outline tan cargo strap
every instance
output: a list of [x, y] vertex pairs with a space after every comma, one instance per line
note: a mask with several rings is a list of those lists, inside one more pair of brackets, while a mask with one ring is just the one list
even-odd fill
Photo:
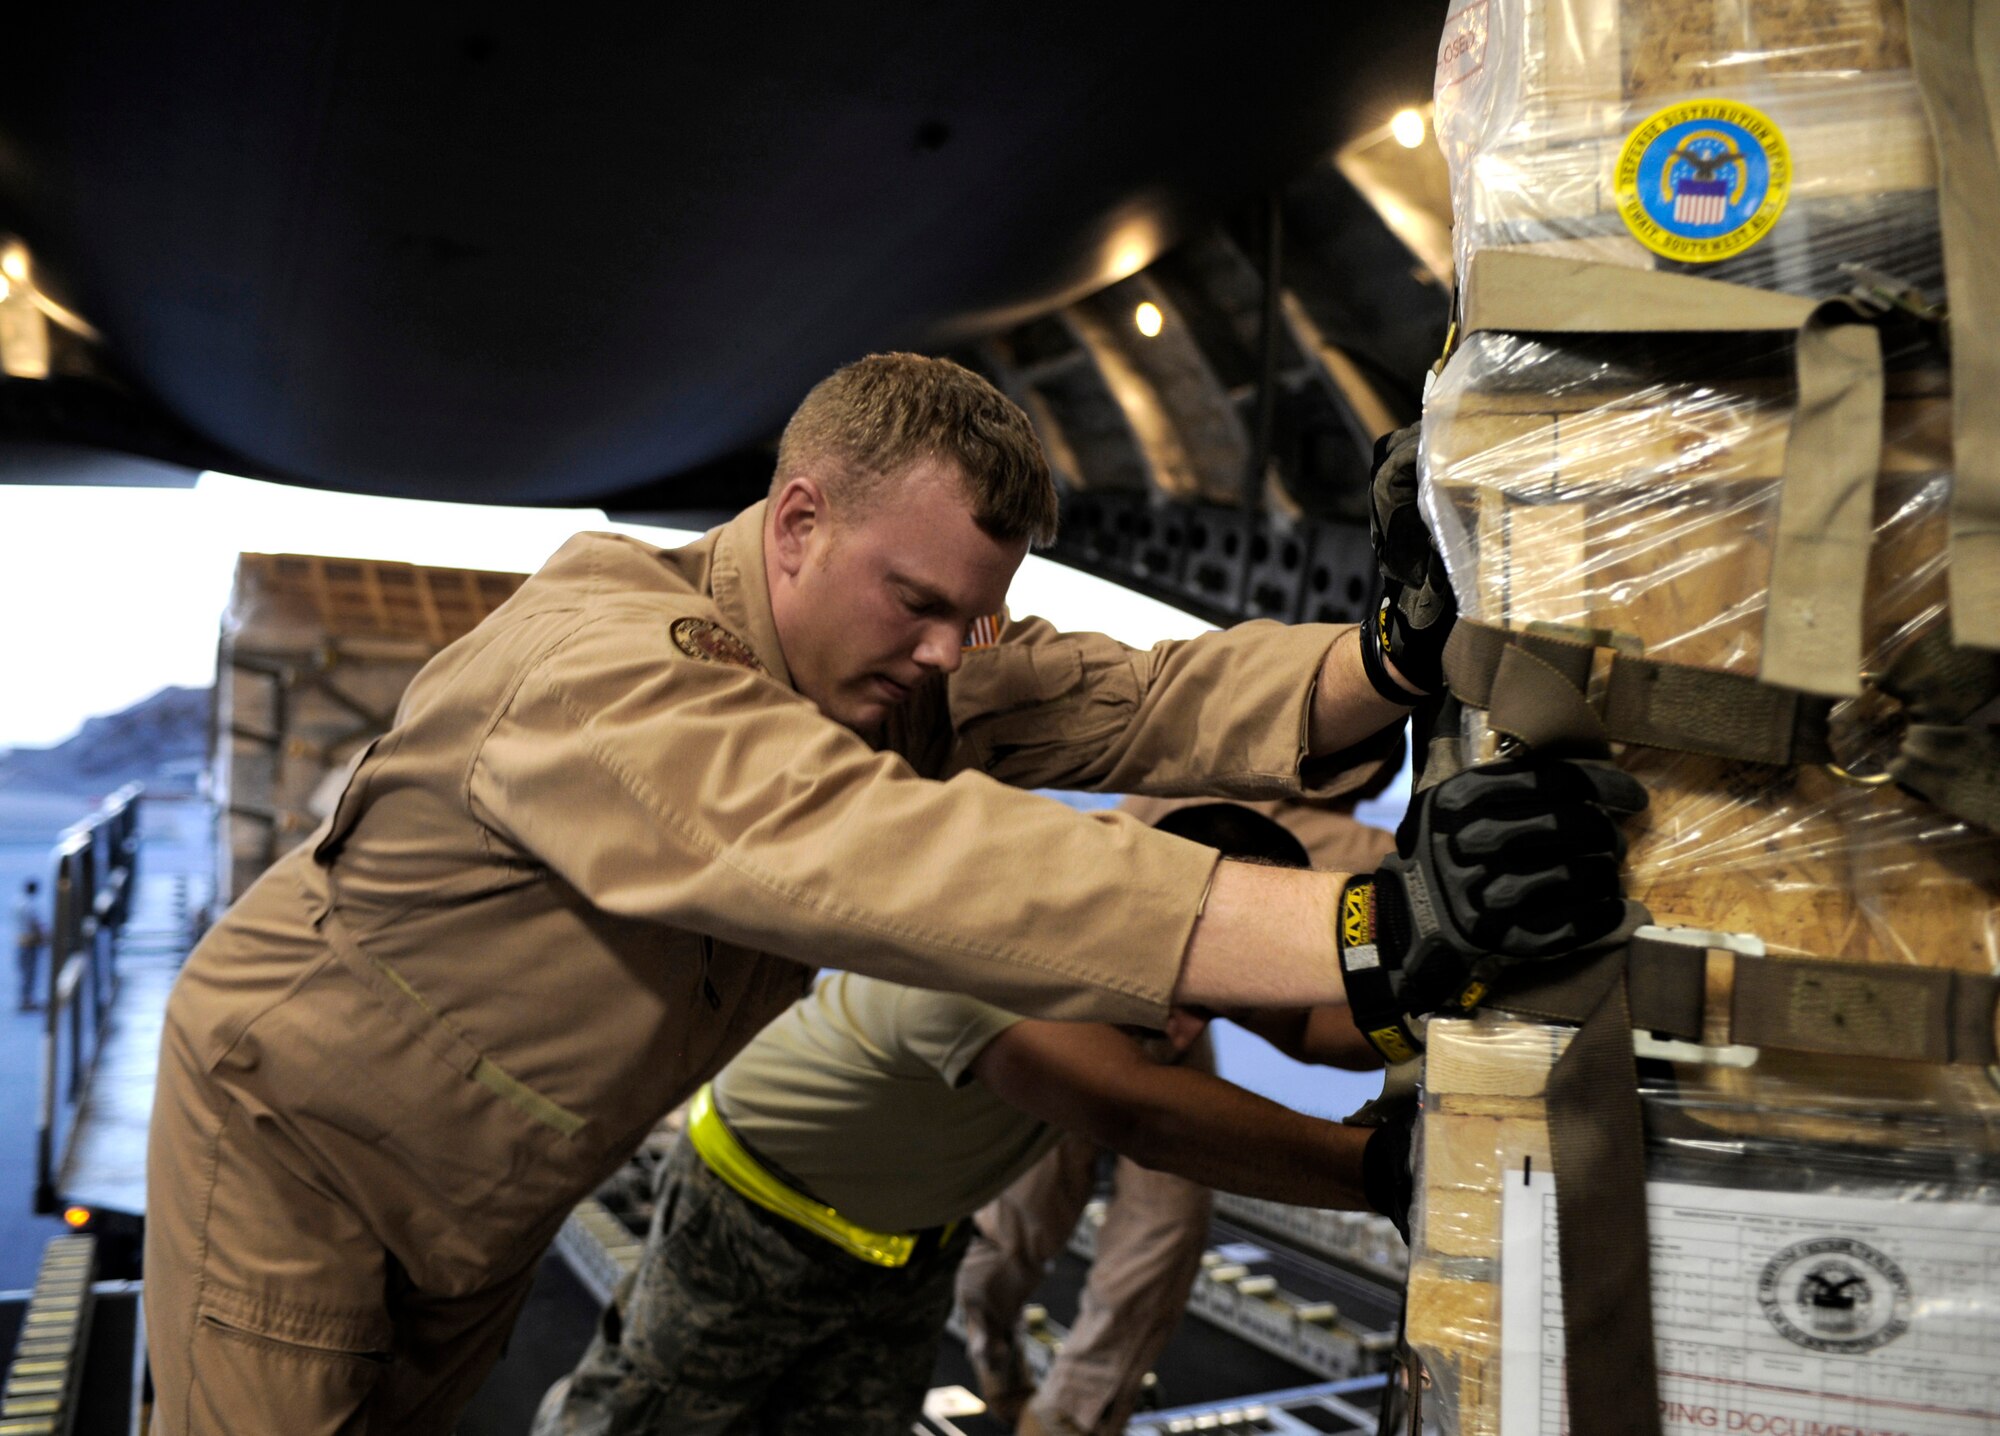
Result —
[[1880, 690], [1902, 703], [1906, 727], [1898, 753], [1888, 762], [1888, 770], [1898, 783], [1944, 811], [1991, 832], [2000, 833], [2000, 731], [1977, 720], [2000, 696], [2000, 654], [1953, 646], [1941, 630], [1932, 630], [1906, 647], [1879, 680]]
[[[1487, 710], [1493, 730], [1532, 747], [1558, 753], [1609, 741], [1779, 766], [1837, 761], [1827, 730], [1831, 700], [1779, 689], [1747, 676], [1646, 659], [1577, 638], [1507, 629], [1461, 617], [1446, 647], [1443, 664], [1449, 690], [1460, 702]], [[1909, 643], [1875, 685], [1902, 706], [1903, 730], [1886, 769], [1898, 784], [1948, 814], [1991, 832], [2000, 832], [2000, 733], [1980, 721], [1980, 712], [2000, 697], [2000, 655], [1953, 647], [1942, 627]]]
[[[1557, 1250], [1564, 1315], [1565, 1387], [1570, 1430], [1595, 1436], [1658, 1436], [1661, 1430], [1651, 1294], [1649, 1220], [1645, 1194], [1644, 1132], [1629, 1008], [1627, 945], [1647, 915], [1640, 905], [1628, 902], [1626, 921], [1602, 946], [1548, 974], [1546, 964], [1534, 967], [1534, 976], [1555, 979], [1580, 1028], [1551, 1071], [1546, 1093], [1557, 1217]], [[1517, 736], [1541, 751], [1600, 761], [1610, 755], [1600, 724], [1579, 689], [1525, 648], [1509, 646], [1502, 659], [1540, 670], [1544, 677], [1531, 685], [1548, 696]], [[1508, 974], [1509, 990], [1521, 983], [1517, 974]]]
[[1831, 301], [1818, 307], [1799, 329], [1795, 356], [1798, 396], [1786, 450], [1760, 660], [1760, 676], [1768, 683], [1833, 696], [1858, 695], [1864, 649], [1863, 606], [1873, 534], [1873, 495], [1882, 452], [1884, 381], [1880, 332], [1846, 301]]
[[1575, 639], [1509, 630], [1463, 617], [1456, 624], [1443, 658], [1450, 692], [1467, 705], [1489, 710], [1494, 729], [1532, 744], [1531, 732], [1547, 741], [1552, 717], [1540, 710], [1549, 668], [1575, 693], [1589, 693], [1600, 739], [1749, 762], [1786, 765], [1829, 761], [1832, 757], [1825, 732], [1830, 701], [1773, 687], [1755, 678], [1631, 656]]
[[1949, 585], [1954, 640], [1963, 648], [2000, 649], [2000, 403], [2000, 246], [1994, 238], [2000, 234], [2000, 12], [1986, 0], [1913, 0], [1908, 16], [1913, 68], [1938, 150], [1940, 216], [1951, 318], [1954, 446]]
[[1466, 328], [1521, 333], [1794, 332], [1798, 395], [1783, 469], [1778, 530], [1772, 561], [1760, 674], [1769, 683], [1832, 697], [1858, 695], [1862, 657], [1862, 609], [1872, 531], [1872, 496], [1880, 460], [1884, 379], [1876, 312], [1852, 296], [1816, 301], [1697, 277], [1490, 249], [1473, 257], [1466, 286]]
[[1552, 1069], [1547, 1086], [1548, 1121], [1556, 1191], [1558, 1256], [1564, 1314], [1565, 1372], [1569, 1430], [1599, 1436], [1658, 1436], [1660, 1429], [1645, 1179], [1644, 1134], [1627, 999], [1626, 964], [1615, 952], [1592, 963], [1580, 988], [1590, 1003], [1580, 1028]]
[[[1744, 1046], [1884, 1060], [1987, 1066], [2000, 1060], [2000, 976], [1816, 958], [1758, 956], [1655, 937], [1639, 931], [1625, 945], [1631, 1027], [1689, 1043]], [[1574, 1024], [1586, 1021], [1597, 999], [1599, 982], [1593, 975], [1602, 959], [1573, 972], [1530, 971], [1497, 991], [1487, 1005], [1536, 1018]], [[1710, 1016], [1707, 1000], [1709, 970], [1718, 962], [1734, 966], [1728, 1009]]]

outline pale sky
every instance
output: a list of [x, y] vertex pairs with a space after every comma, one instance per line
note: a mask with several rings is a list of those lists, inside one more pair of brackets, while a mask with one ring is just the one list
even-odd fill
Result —
[[[239, 552], [296, 552], [506, 571], [531, 571], [576, 530], [613, 528], [668, 546], [688, 536], [672, 530], [610, 524], [602, 511], [505, 508], [331, 494], [210, 473], [192, 490], [0, 486], [0, 748], [49, 745], [72, 735], [86, 717], [117, 711], [169, 685], [204, 686], [213, 681], [217, 632]], [[1205, 631], [1209, 625], [1183, 612], [1048, 560], [1029, 557], [1009, 593], [1010, 612], [1043, 616], [1061, 628], [1099, 630], [1135, 647]]]

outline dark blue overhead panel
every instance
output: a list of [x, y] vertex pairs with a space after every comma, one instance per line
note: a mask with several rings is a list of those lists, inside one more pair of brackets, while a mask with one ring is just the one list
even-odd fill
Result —
[[536, 6], [140, 3], [43, 4], [10, 15], [7, 82], [0, 86], [0, 222], [27, 239], [41, 286], [96, 325], [110, 359], [142, 399], [249, 470], [327, 487], [431, 497], [534, 502], [594, 499], [695, 469], [768, 435], [813, 380], [858, 353], [894, 346], [936, 349], [1003, 328], [1124, 276], [1196, 225], [1285, 180], [1397, 106], [1423, 100], [1444, 0], [1406, 6], [1319, 4], [1201, 10], [1094, 5]]

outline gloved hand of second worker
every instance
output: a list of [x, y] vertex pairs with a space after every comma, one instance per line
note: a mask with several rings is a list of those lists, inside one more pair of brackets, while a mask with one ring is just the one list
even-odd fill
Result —
[[1410, 1214], [1414, 1199], [1412, 1151], [1417, 1108], [1413, 1100], [1389, 1115], [1373, 1129], [1363, 1149], [1361, 1174], [1364, 1194], [1371, 1210], [1389, 1218], [1406, 1244], [1410, 1242]]
[[[1418, 504], [1418, 460], [1421, 426], [1413, 425], [1378, 439], [1371, 494], [1370, 533], [1383, 587], [1380, 603], [1363, 628], [1363, 667], [1373, 685], [1384, 697], [1407, 705], [1443, 687], [1442, 654], [1457, 616], [1457, 605], [1445, 568]], [[1384, 662], [1385, 655], [1403, 681], [1398, 683]]]
[[1619, 870], [1627, 845], [1617, 823], [1647, 806], [1643, 786], [1607, 762], [1521, 757], [1473, 766], [1417, 795], [1398, 833], [1397, 851], [1371, 875], [1356, 876], [1343, 890], [1337, 938], [1348, 999], [1358, 1028], [1389, 1062], [1406, 1060], [1420, 1047], [1409, 1018], [1441, 1010], [1470, 1010], [1507, 966], [1561, 957], [1600, 942], [1618, 930], [1626, 916]]

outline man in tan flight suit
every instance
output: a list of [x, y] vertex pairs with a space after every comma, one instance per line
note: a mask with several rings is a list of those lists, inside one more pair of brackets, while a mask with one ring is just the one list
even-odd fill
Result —
[[168, 1006], [150, 1148], [144, 1299], [159, 1433], [445, 1433], [498, 1354], [544, 1250], [570, 1208], [766, 1022], [805, 992], [813, 963], [976, 995], [1033, 1016], [1161, 1025], [1172, 1002], [1223, 1007], [1314, 1004], [1343, 997], [1331, 941], [1340, 877], [1242, 865], [1122, 816], [1080, 815], [1007, 785], [1262, 798], [1333, 793], [1348, 781], [1336, 755], [1403, 713], [1363, 674], [1355, 629], [1256, 623], [1143, 652], [1000, 613], [1028, 545], [1052, 536], [1057, 501], [1029, 421], [987, 383], [943, 360], [876, 355], [819, 384], [786, 428], [770, 498], [685, 548], [665, 552], [624, 536], [577, 535], [500, 609], [416, 676], [390, 731], [362, 753], [330, 819], [224, 913], [189, 959]]

